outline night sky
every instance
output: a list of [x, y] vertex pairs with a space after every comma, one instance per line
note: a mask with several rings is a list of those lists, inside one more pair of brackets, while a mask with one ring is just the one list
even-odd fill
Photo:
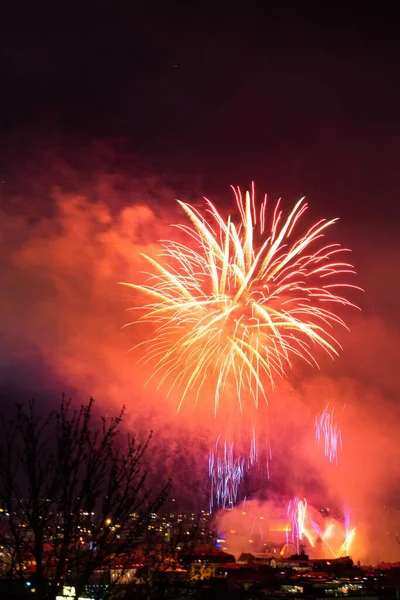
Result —
[[302, 194], [342, 215], [379, 225], [392, 225], [397, 214], [396, 177], [399, 148], [399, 18], [387, 8], [359, 10], [332, 5], [331, 11], [314, 3], [280, 3], [267, 9], [260, 3], [235, 2], [210, 8], [202, 3], [156, 3], [134, 2], [58, 3], [39, 11], [34, 3], [11, 3], [2, 19], [2, 60], [1, 127], [7, 156], [7, 136], [19, 133], [19, 145], [58, 143], [78, 147], [101, 139], [130, 153], [137, 153], [160, 173], [202, 181], [202, 191], [211, 195], [226, 189], [231, 182], [244, 184], [253, 179], [272, 195], [292, 196]]
[[[134, 335], [121, 329], [133, 299], [115, 282], [135, 280], [142, 267], [139, 252], [155, 253], [171, 222], [182, 221], [175, 198], [197, 202], [205, 195], [224, 208], [233, 204], [229, 184], [247, 186], [254, 179], [258, 191], [273, 199], [282, 196], [286, 210], [301, 196], [306, 196], [312, 219], [340, 217], [334, 238], [351, 248], [363, 293], [356, 300], [363, 312], [349, 315], [350, 332], [341, 333], [343, 354], [336, 362], [322, 361], [320, 372], [299, 368], [282, 393], [282, 406], [298, 407], [305, 422], [327, 402], [347, 407], [347, 471], [328, 479], [315, 464], [304, 479], [331, 498], [346, 490], [366, 521], [371, 506], [382, 506], [391, 497], [397, 508], [400, 455], [397, 439], [400, 420], [398, 367], [400, 363], [399, 277], [400, 251], [399, 219], [400, 99], [400, 20], [385, 2], [377, 10], [308, 3], [232, 3], [207, 7], [205, 3], [99, 2], [43, 3], [14, 2], [2, 8], [0, 30], [0, 224], [0, 398], [4, 410], [15, 397], [40, 396], [52, 402], [63, 389], [83, 401], [92, 393], [106, 410], [127, 402], [131, 417], [156, 430], [158, 459], [166, 475], [179, 463], [190, 493], [203, 494], [204, 450], [212, 436], [190, 411], [178, 422], [173, 407], [154, 392], [145, 392], [132, 356], [126, 354]], [[361, 477], [365, 463], [369, 465], [370, 478]], [[370, 499], [368, 511], [362, 503], [365, 496]], [[304, 462], [313, 462], [305, 449]]]

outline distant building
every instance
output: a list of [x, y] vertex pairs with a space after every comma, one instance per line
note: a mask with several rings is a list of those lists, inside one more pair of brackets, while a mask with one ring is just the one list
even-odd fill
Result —
[[216, 548], [207, 546], [201, 546], [195, 548], [190, 556], [186, 560], [188, 564], [189, 574], [191, 579], [198, 580], [210, 579], [221, 576], [218, 572], [219, 567], [223, 564], [233, 564], [236, 562], [234, 556], [227, 553]]

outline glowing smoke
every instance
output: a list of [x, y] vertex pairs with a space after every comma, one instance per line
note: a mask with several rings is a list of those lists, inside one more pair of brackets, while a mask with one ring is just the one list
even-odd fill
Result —
[[[234, 445], [239, 455], [248, 450], [256, 415], [258, 440], [268, 426], [272, 456], [269, 464], [270, 478], [261, 473], [256, 484], [243, 478], [247, 510], [261, 498], [280, 496], [284, 516], [288, 499], [295, 496], [307, 499], [309, 508], [327, 507], [342, 527], [345, 508], [357, 530], [352, 555], [364, 560], [397, 559], [400, 551], [393, 534], [400, 530], [398, 512], [400, 452], [398, 442], [399, 407], [397, 403], [400, 387], [395, 366], [399, 360], [400, 337], [398, 313], [386, 309], [398, 294], [393, 274], [400, 258], [398, 247], [364, 233], [360, 222], [355, 239], [360, 285], [367, 290], [368, 311], [349, 320], [351, 332], [340, 337], [344, 350], [340, 361], [320, 360], [320, 373], [303, 366], [288, 382], [279, 385], [268, 415], [262, 411], [244, 417], [235, 413], [227, 420], [212, 419], [202, 405], [182, 407], [182, 412], [176, 416], [178, 397], [166, 398], [152, 387], [142, 390], [149, 373], [134, 366], [138, 355], [125, 353], [137, 340], [134, 331], [120, 330], [126, 319], [124, 311], [131, 303], [130, 294], [115, 284], [119, 279], [134, 280], [145, 267], [138, 253], [156, 256], [159, 239], [170, 237], [169, 223], [178, 217], [172, 214], [177, 196], [184, 197], [182, 189], [174, 190], [152, 175], [129, 177], [120, 174], [107, 174], [106, 162], [79, 173], [75, 167], [50, 157], [35, 169], [19, 169], [17, 187], [7, 180], [1, 190], [0, 237], [1, 244], [0, 345], [4, 404], [14, 388], [19, 386], [30, 396], [58, 397], [60, 390], [71, 390], [78, 402], [92, 393], [105, 413], [127, 403], [133, 428], [155, 429], [153, 456], [155, 465], [166, 476], [174, 476], [176, 497], [189, 505], [204, 509], [208, 504], [209, 484], [207, 474], [208, 452], [219, 434], [232, 441], [239, 426], [248, 436]], [[337, 465], [330, 463], [315, 442], [314, 417], [323, 411], [328, 401], [339, 421], [344, 443]], [[188, 201], [201, 196], [199, 192], [187, 196]]]

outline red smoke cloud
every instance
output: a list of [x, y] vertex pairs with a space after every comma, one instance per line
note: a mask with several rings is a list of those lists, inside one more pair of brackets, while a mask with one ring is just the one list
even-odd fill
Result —
[[[238, 453], [247, 451], [253, 426], [262, 441], [269, 437], [273, 456], [269, 460], [270, 480], [265, 470], [258, 478], [257, 490], [251, 492], [257, 515], [260, 510], [259, 499], [269, 497], [268, 506], [280, 505], [294, 495], [305, 496], [316, 509], [329, 503], [340, 521], [345, 508], [350, 510], [357, 534], [353, 557], [368, 561], [398, 558], [399, 548], [395, 540], [400, 506], [398, 480], [400, 460], [398, 438], [399, 410], [397, 402], [400, 386], [395, 366], [399, 361], [399, 330], [395, 312], [382, 310], [393, 305], [393, 265], [398, 264], [399, 253], [386, 246], [378, 260], [375, 245], [358, 230], [355, 265], [361, 271], [360, 284], [367, 289], [364, 314], [347, 316], [351, 331], [340, 336], [345, 352], [334, 364], [323, 358], [320, 372], [297, 366], [270, 400], [269, 406], [241, 415], [237, 409], [212, 419], [213, 403], [203, 396], [196, 407], [189, 399], [176, 416], [177, 396], [165, 397], [165, 388], [157, 391], [154, 385], [143, 387], [151, 368], [134, 366], [140, 351], [126, 352], [144, 336], [140, 328], [120, 329], [131, 318], [124, 311], [140, 300], [132, 297], [132, 292], [117, 285], [117, 281], [142, 281], [141, 270], [149, 270], [139, 252], [156, 255], [159, 239], [175, 235], [168, 225], [184, 219], [173, 200], [183, 194], [152, 175], [130, 177], [120, 172], [109, 175], [100, 161], [85, 175], [69, 163], [50, 158], [50, 169], [22, 170], [19, 191], [7, 180], [2, 190], [4, 210], [0, 213], [1, 272], [2, 290], [0, 299], [2, 379], [33, 396], [51, 390], [72, 389], [79, 401], [93, 395], [104, 413], [127, 405], [131, 426], [155, 430], [153, 458], [166, 477], [175, 474], [176, 494], [188, 502], [194, 498], [206, 503], [208, 494], [207, 465], [208, 449], [219, 433], [235, 441]], [[330, 464], [314, 440], [314, 419], [327, 403], [335, 407], [343, 438], [343, 449], [339, 454], [337, 466]], [[198, 200], [190, 189], [190, 200]], [[345, 242], [351, 246], [351, 233]]]

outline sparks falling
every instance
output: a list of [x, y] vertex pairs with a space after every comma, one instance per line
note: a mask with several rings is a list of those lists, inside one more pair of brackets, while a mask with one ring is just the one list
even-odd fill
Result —
[[338, 459], [338, 451], [342, 449], [342, 435], [339, 427], [334, 418], [334, 409], [330, 409], [329, 404], [328, 404], [322, 413], [317, 415], [315, 422], [315, 438], [316, 444], [323, 442], [325, 455], [331, 463], [335, 462], [337, 465]]
[[284, 216], [279, 200], [268, 217], [266, 195], [257, 211], [254, 186], [243, 198], [240, 188], [233, 188], [239, 215], [236, 221], [230, 216], [225, 220], [214, 205], [207, 199], [205, 214], [188, 204], [178, 201], [191, 225], [177, 225], [178, 229], [188, 238], [188, 245], [177, 241], [163, 241], [159, 261], [143, 254], [153, 270], [147, 285], [123, 283], [148, 297], [150, 301], [142, 307], [144, 315], [129, 324], [151, 323], [155, 334], [142, 343], [147, 347], [141, 360], [154, 366], [152, 376], [158, 378], [159, 386], [169, 381], [169, 393], [175, 386], [181, 390], [180, 407], [188, 393], [193, 392], [197, 401], [205, 381], [213, 387], [215, 413], [225, 392], [238, 399], [241, 409], [244, 395], [251, 396], [257, 406], [260, 397], [267, 399], [264, 381], [271, 385], [290, 368], [294, 357], [298, 357], [317, 367], [316, 349], [320, 348], [333, 358], [338, 354], [340, 346], [332, 333], [333, 326], [346, 324], [332, 309], [338, 306], [354, 306], [343, 293], [353, 286], [341, 278], [355, 273], [353, 266], [339, 258], [348, 250], [335, 243], [325, 245], [321, 243], [325, 233], [338, 219], [322, 219], [310, 227], [304, 234], [298, 233], [301, 219], [308, 208], [304, 198], [300, 199], [289, 214]]
[[[209, 505], [210, 513], [219, 508], [233, 508], [237, 502], [239, 489], [245, 475], [248, 471], [257, 465], [261, 470], [261, 464], [255, 429], [253, 427], [250, 443], [249, 454], [247, 460], [235, 451], [235, 445], [233, 441], [223, 440], [221, 435], [218, 436], [215, 443], [211, 448], [209, 452], [208, 471], [210, 482], [210, 490]], [[268, 455], [267, 455], [265, 475], [268, 476]]]
[[234, 452], [234, 442], [229, 443], [226, 439], [222, 445], [222, 452], [220, 448], [220, 436], [216, 439], [215, 450], [210, 450], [209, 461], [209, 473], [211, 485], [210, 494], [210, 512], [213, 512], [215, 500], [217, 508], [232, 508], [236, 502], [238, 493], [238, 489], [244, 475], [245, 465], [245, 460], [240, 456], [235, 459]]

